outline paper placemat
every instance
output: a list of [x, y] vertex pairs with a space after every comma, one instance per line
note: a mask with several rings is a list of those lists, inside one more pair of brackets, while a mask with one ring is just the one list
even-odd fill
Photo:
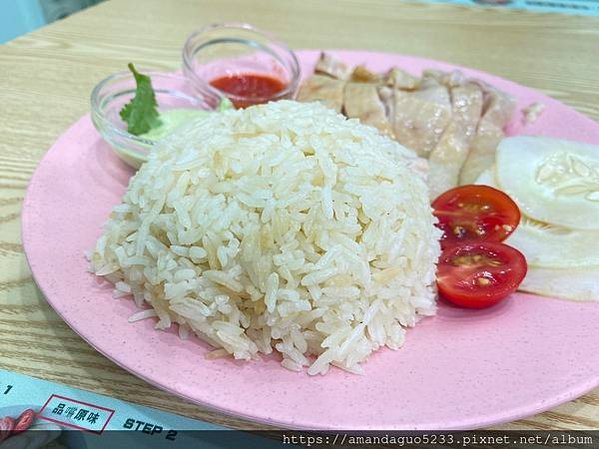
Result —
[[[222, 449], [236, 446], [236, 442], [243, 442], [243, 448], [271, 448], [280, 447], [280, 443], [257, 435], [229, 429], [206, 422], [189, 418], [63, 385], [0, 369], [0, 449], [14, 447], [33, 449], [45, 447], [70, 449], [123, 448], [132, 449], [140, 447], [151, 449], [165, 447], [174, 449], [197, 447], [204, 449]], [[21, 415], [26, 421], [28, 413], [33, 419], [29, 418], [31, 425], [26, 432], [3, 437], [3, 431], [11, 418], [17, 423]]]

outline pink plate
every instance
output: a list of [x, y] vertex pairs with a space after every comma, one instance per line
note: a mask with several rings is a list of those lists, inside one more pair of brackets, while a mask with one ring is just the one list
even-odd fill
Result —
[[[517, 293], [497, 307], [481, 311], [466, 311], [441, 304], [437, 317], [426, 319], [409, 333], [404, 347], [398, 351], [382, 350], [372, 356], [365, 365], [366, 376], [353, 375], [334, 369], [324, 377], [286, 371], [273, 359], [245, 363], [228, 360], [205, 361], [206, 346], [196, 340], [181, 341], [175, 332], [154, 331], [152, 319], [129, 325], [127, 318], [136, 311], [132, 300], [113, 300], [110, 287], [88, 273], [84, 252], [93, 247], [113, 206], [119, 203], [133, 172], [116, 157], [96, 132], [87, 114], [64, 133], [47, 153], [31, 180], [23, 208], [23, 241], [33, 276], [51, 305], [70, 326], [100, 352], [134, 374], [163, 389], [194, 402], [257, 421], [293, 428], [332, 429], [462, 429], [493, 425], [535, 414], [577, 397], [599, 385], [599, 304], [571, 302]], [[485, 73], [463, 68], [464, 73], [481, 78], [517, 96], [521, 108], [539, 100], [548, 107], [536, 123], [524, 128], [517, 117], [509, 133], [548, 135], [599, 144], [599, 125], [563, 104], [530, 89]], [[378, 53], [340, 51], [335, 53], [350, 64], [364, 63], [373, 70], [384, 70], [395, 64], [417, 74], [424, 68], [453, 69], [449, 64], [412, 57]], [[310, 72], [317, 56], [317, 51], [299, 51], [305, 74]]]

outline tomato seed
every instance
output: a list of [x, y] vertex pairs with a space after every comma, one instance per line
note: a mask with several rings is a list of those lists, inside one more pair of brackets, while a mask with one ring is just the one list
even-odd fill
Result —
[[491, 283], [492, 282], [488, 279], [483, 277], [478, 277], [477, 280], [479, 285], [484, 286], [490, 285]]
[[461, 226], [456, 226], [453, 228], [453, 232], [458, 238], [463, 236], [466, 232], [465, 228], [464, 228]]
[[497, 267], [502, 265], [502, 262], [496, 259], [490, 258], [484, 255], [477, 254], [475, 255], [466, 255], [454, 257], [450, 262], [455, 266], [488, 266]]

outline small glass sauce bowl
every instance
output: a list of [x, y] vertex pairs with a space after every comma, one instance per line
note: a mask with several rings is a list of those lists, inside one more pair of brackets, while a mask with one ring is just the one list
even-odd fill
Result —
[[[119, 114], [124, 105], [128, 103], [134, 98], [136, 89], [136, 82], [131, 72], [121, 72], [112, 75], [98, 83], [91, 93], [91, 115], [93, 124], [100, 134], [112, 147], [119, 157], [132, 167], [139, 168], [146, 160], [157, 139], [133, 135], [127, 131], [127, 124], [121, 118]], [[139, 69], [140, 73], [150, 76], [158, 105], [159, 114], [173, 109], [184, 110], [193, 110], [213, 111], [218, 107], [223, 97], [216, 92], [208, 92], [200, 93], [192, 87], [190, 82], [185, 76], [174, 73], [151, 71]]]
[[[300, 78], [300, 66], [295, 53], [282, 42], [248, 24], [236, 23], [210, 25], [191, 34], [185, 43], [182, 54], [184, 74], [191, 80], [198, 91], [202, 93], [206, 92], [228, 97], [237, 108], [283, 99], [293, 99], [297, 91]], [[247, 75], [263, 79], [268, 77], [282, 88], [266, 96], [254, 94], [250, 95], [239, 95], [231, 91], [217, 88], [211, 83], [224, 78], [239, 78]]]

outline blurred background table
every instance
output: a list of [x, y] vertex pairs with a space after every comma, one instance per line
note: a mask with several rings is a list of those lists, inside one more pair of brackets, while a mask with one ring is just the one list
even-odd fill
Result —
[[[267, 1], [263, 0], [179, 0], [173, 3], [159, 0], [110, 0], [0, 46], [0, 367], [220, 424], [240, 428], [260, 428], [256, 424], [223, 415], [189, 403], [157, 389], [116, 366], [85, 343], [49, 307], [32, 280], [20, 240], [20, 211], [28, 180], [45, 151], [69, 125], [89, 110], [88, 98], [93, 85], [112, 72], [124, 70], [130, 60], [143, 67], [171, 70], [180, 67], [180, 49], [189, 32], [210, 22], [243, 21], [271, 31], [296, 48], [340, 48], [388, 51], [443, 60], [487, 71], [540, 90], [599, 121], [599, 18], [538, 14], [498, 9], [400, 2], [396, 0], [350, 0], [325, 2], [314, 0]], [[539, 415], [497, 427], [503, 429], [599, 429], [599, 388], [590, 394]]]

